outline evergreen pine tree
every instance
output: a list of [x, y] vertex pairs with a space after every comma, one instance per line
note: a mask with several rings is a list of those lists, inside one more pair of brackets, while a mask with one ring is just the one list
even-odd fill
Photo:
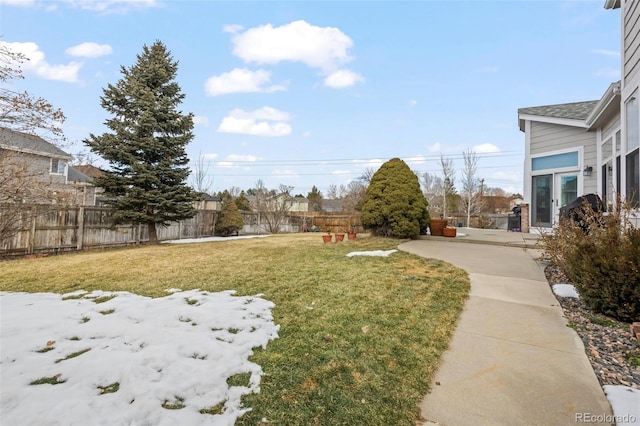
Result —
[[373, 176], [366, 192], [361, 215], [361, 221], [364, 228], [370, 230], [375, 235], [402, 238], [411, 238], [426, 232], [430, 218], [427, 209], [427, 202], [421, 190], [418, 178], [405, 162], [398, 158], [394, 158], [383, 164]]
[[184, 114], [177, 109], [185, 96], [175, 80], [178, 66], [162, 42], [156, 41], [150, 48], [145, 45], [135, 64], [129, 68], [121, 67], [122, 78], [114, 85], [109, 84], [101, 98], [101, 106], [114, 117], [106, 120], [105, 124], [111, 131], [98, 136], [91, 134], [84, 142], [92, 151], [100, 155], [110, 163], [110, 171], [103, 176], [94, 179], [96, 186], [102, 187], [109, 198], [107, 202], [115, 208], [114, 223], [130, 222], [148, 225], [149, 243], [158, 243], [156, 225], [165, 226], [170, 222], [193, 217], [195, 213], [193, 203], [198, 197], [186, 182], [190, 172], [185, 147], [193, 138], [193, 114]]
[[314, 185], [309, 193], [308, 192], [307, 198], [309, 202], [309, 206], [311, 209], [311, 211], [322, 211], [322, 204], [323, 198], [322, 194], [315, 185]]
[[223, 236], [227, 236], [240, 230], [244, 225], [242, 217], [234, 201], [231, 197], [224, 198], [219, 219], [216, 224], [216, 232]]

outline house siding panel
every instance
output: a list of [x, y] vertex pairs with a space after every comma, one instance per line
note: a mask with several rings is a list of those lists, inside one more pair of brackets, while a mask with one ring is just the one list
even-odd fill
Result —
[[590, 144], [594, 146], [593, 153], [593, 159], [595, 164], [595, 144], [596, 136], [594, 132], [588, 132], [584, 129], [546, 123], [532, 122], [531, 129], [531, 155], [545, 154], [553, 151], [564, 150], [574, 147], [585, 146]]
[[602, 128], [602, 141], [606, 140], [611, 137], [614, 136], [616, 131], [619, 130], [620, 124], [620, 117], [618, 113], [614, 119], [606, 123]]
[[591, 166], [593, 170], [591, 176], [584, 176], [583, 187], [583, 193], [586, 194], [593, 193], [597, 193], [598, 180], [599, 172], [599, 168], [597, 158], [597, 147], [595, 141], [595, 134], [591, 133], [594, 137], [594, 142], [584, 144], [584, 149], [583, 153], [584, 157], [584, 166]]
[[627, 1], [624, 8], [623, 27], [623, 73], [625, 84], [629, 82], [640, 73], [640, 2], [636, 1]]

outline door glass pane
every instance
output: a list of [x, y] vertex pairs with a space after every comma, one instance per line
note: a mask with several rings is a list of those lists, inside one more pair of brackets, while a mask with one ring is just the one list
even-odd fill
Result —
[[532, 225], [537, 226], [551, 227], [552, 207], [551, 203], [552, 199], [552, 175], [544, 175], [542, 176], [533, 176], [532, 218]]
[[572, 175], [570, 176], [561, 176], [560, 183], [561, 186], [560, 191], [561, 189], [560, 197], [561, 207], [567, 204], [577, 198], [577, 175]]

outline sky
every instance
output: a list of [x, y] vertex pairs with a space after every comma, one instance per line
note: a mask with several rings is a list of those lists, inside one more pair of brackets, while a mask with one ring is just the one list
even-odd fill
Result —
[[402, 158], [415, 172], [441, 175], [440, 157], [453, 159], [457, 170], [456, 183], [459, 189], [463, 167], [462, 152], [470, 149], [478, 155], [477, 177], [483, 179], [485, 187], [499, 187], [510, 193], [523, 193], [524, 134], [518, 130], [517, 108], [599, 99], [611, 83], [620, 79], [620, 10], [604, 10], [604, 0], [556, 1], [427, 1], [301, 1], [51, 0], [0, 0], [0, 41], [31, 58], [23, 67], [24, 80], [14, 82], [14, 88], [42, 97], [65, 112], [64, 131], [69, 143], [65, 150], [81, 159], [89, 152], [82, 139], [109, 131], [103, 124], [110, 116], [99, 105], [104, 89], [122, 78], [121, 67], [131, 68], [144, 47], [161, 40], [179, 64], [176, 79], [185, 95], [180, 111], [195, 114], [194, 140], [186, 147], [194, 169], [199, 159], [207, 174], [206, 185], [213, 191], [253, 188], [260, 179], [268, 189], [293, 185], [295, 194], [307, 194], [314, 185], [325, 194], [331, 185], [343, 186], [393, 157]]

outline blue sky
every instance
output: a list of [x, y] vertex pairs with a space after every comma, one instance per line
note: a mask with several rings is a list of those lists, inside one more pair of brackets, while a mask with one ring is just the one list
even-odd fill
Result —
[[439, 156], [452, 157], [461, 176], [463, 150], [472, 149], [479, 155], [478, 176], [489, 186], [521, 193], [525, 135], [517, 129], [517, 108], [598, 99], [612, 82], [619, 80], [620, 61], [619, 10], [604, 10], [604, 0], [590, 1], [260, 1], [76, 0], [0, 0], [0, 41], [32, 59], [22, 67], [25, 78], [14, 87], [45, 98], [66, 114], [64, 128], [72, 155], [88, 151], [81, 141], [89, 135], [107, 131], [103, 124], [109, 115], [99, 106], [103, 88], [121, 79], [120, 66], [131, 67], [144, 46], [161, 40], [179, 63], [177, 80], [186, 96], [181, 109], [196, 115], [195, 138], [187, 148], [190, 159], [205, 158], [213, 189], [252, 188], [260, 178], [269, 189], [284, 184], [305, 195], [315, 185], [325, 193], [330, 185], [346, 185], [368, 168], [375, 168], [392, 157], [402, 157], [414, 171], [440, 174]]

